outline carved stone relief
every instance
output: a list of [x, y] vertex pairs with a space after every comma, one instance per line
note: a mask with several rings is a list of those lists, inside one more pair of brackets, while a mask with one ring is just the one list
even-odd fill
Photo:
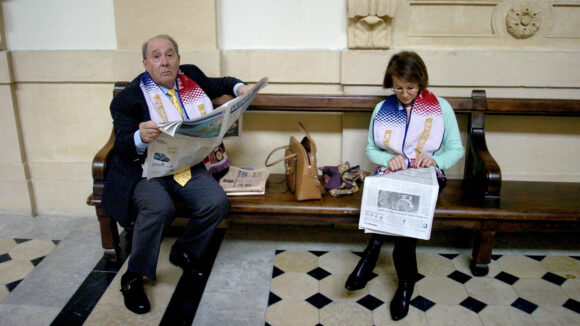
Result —
[[394, 15], [396, 0], [348, 0], [348, 44], [349, 48], [373, 49], [388, 49], [391, 44], [391, 22]]
[[523, 3], [513, 7], [508, 12], [506, 18], [506, 26], [509, 33], [514, 37], [518, 39], [525, 39], [531, 37], [538, 31], [541, 26], [542, 20], [542, 12], [532, 5], [528, 3]]

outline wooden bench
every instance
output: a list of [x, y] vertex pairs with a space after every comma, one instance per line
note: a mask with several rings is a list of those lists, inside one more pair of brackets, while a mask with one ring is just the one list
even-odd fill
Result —
[[[577, 194], [580, 190], [580, 183], [563, 183], [502, 181], [499, 166], [487, 149], [484, 124], [486, 114], [517, 114], [580, 115], [580, 101], [554, 100], [486, 99], [484, 91], [473, 91], [472, 97], [446, 97], [456, 113], [467, 114], [467, 133], [464, 175], [462, 180], [450, 179], [437, 201], [434, 227], [450, 227], [474, 230], [474, 235], [471, 269], [474, 275], [486, 275], [491, 258], [493, 239], [496, 232], [535, 229], [577, 229], [580, 225], [580, 203], [577, 199]], [[327, 225], [358, 224], [362, 191], [352, 195], [334, 197], [328, 194], [320, 200], [298, 202], [286, 189], [283, 175], [274, 174], [269, 178], [266, 196], [230, 196], [231, 206], [228, 221], [238, 222], [322, 224]], [[376, 96], [306, 95], [258, 95], [248, 110], [261, 111], [334, 112], [372, 112], [375, 105], [384, 98]], [[102, 244], [106, 255], [115, 257], [119, 249], [119, 236], [116, 222], [101, 209], [101, 196], [105, 178], [108, 155], [114, 144], [114, 132], [107, 143], [95, 156], [93, 163], [94, 192], [87, 199], [88, 205], [95, 206], [100, 225]], [[127, 83], [117, 83], [114, 90], [116, 95]], [[325, 148], [323, 141], [317, 140], [319, 149]], [[218, 99], [215, 104], [223, 103], [224, 99]]]

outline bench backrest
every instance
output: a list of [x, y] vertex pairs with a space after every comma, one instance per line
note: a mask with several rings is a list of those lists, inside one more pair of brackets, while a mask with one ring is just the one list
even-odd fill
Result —
[[[523, 99], [501, 98], [487, 99], [485, 91], [480, 90], [474, 90], [471, 97], [445, 97], [456, 113], [467, 113], [468, 119], [465, 165], [463, 182], [465, 188], [469, 189], [468, 193], [481, 200], [482, 204], [491, 207], [499, 206], [501, 184], [501, 172], [499, 166], [487, 148], [485, 137], [485, 114], [545, 115], [557, 115], [580, 116], [580, 100], [540, 99]], [[384, 96], [366, 95], [299, 95], [261, 94], [256, 96], [248, 110], [259, 111], [316, 112], [352, 112], [371, 113], [377, 103], [384, 99]], [[94, 194], [100, 194], [104, 183], [105, 172], [109, 154], [114, 144], [114, 133], [112, 132], [109, 141], [97, 154], [93, 162]], [[115, 96], [127, 86], [129, 82], [116, 82], [112, 95]], [[225, 96], [213, 100], [214, 105], [218, 106], [232, 98]]]

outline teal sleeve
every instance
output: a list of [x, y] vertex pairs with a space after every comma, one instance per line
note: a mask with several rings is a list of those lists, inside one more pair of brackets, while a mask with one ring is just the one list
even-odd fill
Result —
[[381, 148], [375, 145], [374, 139], [373, 126], [373, 122], [375, 117], [377, 113], [380, 109], [384, 101], [382, 101], [376, 105], [376, 106], [371, 117], [369, 129], [368, 134], [368, 143], [366, 149], [366, 153], [367, 157], [371, 162], [380, 166], [388, 166], [388, 162], [395, 156], [395, 154], [388, 152]]
[[459, 161], [464, 154], [464, 148], [461, 141], [459, 129], [455, 115], [453, 110], [449, 103], [444, 99], [440, 97], [437, 97], [440, 103], [443, 115], [445, 129], [444, 134], [442, 148], [433, 154], [433, 158], [442, 171], [451, 167]]

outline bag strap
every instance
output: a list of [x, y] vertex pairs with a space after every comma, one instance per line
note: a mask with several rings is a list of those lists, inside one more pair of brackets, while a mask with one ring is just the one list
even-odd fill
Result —
[[266, 167], [269, 167], [279, 163], [290, 158], [298, 156], [297, 155], [296, 153], [295, 153], [288, 155], [280, 159], [275, 161], [276, 162], [268, 163], [268, 162], [272, 154], [277, 151], [281, 149], [289, 149], [289, 146], [285, 145], [286, 146], [281, 146], [274, 149], [270, 152], [266, 159], [265, 164]]

